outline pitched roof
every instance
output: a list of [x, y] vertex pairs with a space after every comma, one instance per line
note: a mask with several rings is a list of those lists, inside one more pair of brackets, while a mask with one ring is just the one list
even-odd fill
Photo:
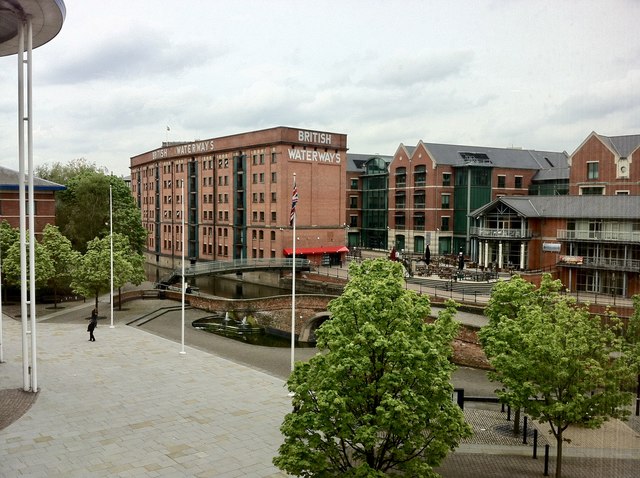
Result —
[[484, 214], [493, 209], [499, 203], [505, 204], [523, 217], [540, 218], [567, 218], [590, 219], [640, 219], [640, 196], [619, 195], [613, 196], [582, 195], [584, 196], [507, 196], [499, 198], [471, 213], [472, 217]]
[[393, 157], [387, 155], [369, 154], [365, 154], [347, 153], [347, 172], [363, 172], [365, 168], [366, 163], [371, 159], [376, 158], [381, 158], [388, 164], [392, 161]]
[[[19, 172], [0, 166], [0, 189], [7, 190], [18, 190], [19, 184]], [[34, 189], [37, 190], [54, 190], [53, 191], [66, 189], [66, 186], [62, 185], [46, 180], [34, 177]]]
[[567, 167], [568, 154], [564, 152], [553, 152], [508, 148], [501, 148], [430, 143], [422, 143], [426, 149], [438, 164], [445, 164], [453, 166], [463, 166], [473, 163], [496, 167], [542, 170], [558, 168], [562, 169]]
[[620, 157], [627, 157], [637, 149], [640, 147], [640, 135], [612, 136], [611, 137], [598, 134], [597, 137], [612, 149], [617, 152]]

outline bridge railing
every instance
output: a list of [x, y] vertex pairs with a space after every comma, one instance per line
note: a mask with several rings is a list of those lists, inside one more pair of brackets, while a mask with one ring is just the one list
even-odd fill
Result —
[[306, 269], [310, 269], [312, 263], [307, 259], [295, 258], [275, 258], [259, 259], [255, 259], [238, 259], [231, 261], [215, 261], [195, 264], [185, 269], [185, 276], [190, 276], [211, 274], [240, 271], [244, 270], [267, 269], [293, 269], [295, 259], [295, 266], [297, 270]]

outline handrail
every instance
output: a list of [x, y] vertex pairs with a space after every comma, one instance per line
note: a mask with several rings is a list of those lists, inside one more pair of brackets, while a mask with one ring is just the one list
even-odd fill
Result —
[[[185, 276], [203, 275], [212, 273], [233, 272], [246, 270], [267, 269], [293, 269], [295, 259], [295, 269], [309, 269], [312, 263], [307, 259], [295, 258], [275, 258], [259, 259], [255, 259], [238, 259], [231, 261], [215, 261], [199, 263], [185, 268]], [[176, 270], [174, 274], [180, 275], [182, 271]]]

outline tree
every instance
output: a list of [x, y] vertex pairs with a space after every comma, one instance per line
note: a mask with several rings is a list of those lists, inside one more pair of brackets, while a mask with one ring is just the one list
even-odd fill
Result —
[[112, 176], [108, 176], [101, 172], [87, 169], [81, 171], [78, 175], [71, 177], [66, 184], [67, 190], [57, 193], [57, 223], [64, 235], [70, 239], [75, 249], [82, 252], [86, 250], [88, 242], [97, 237], [102, 237], [109, 234], [110, 217], [109, 198], [109, 189], [111, 185], [113, 204], [113, 232], [125, 235], [130, 241], [131, 249], [141, 253], [147, 238], [147, 232], [142, 225], [140, 211], [126, 183], [122, 179]]
[[[13, 228], [5, 219], [0, 222], [0, 271], [2, 271], [2, 275], [4, 275], [4, 263], [8, 253], [10, 247], [15, 244], [19, 242], [19, 233], [18, 229]], [[6, 295], [6, 288], [4, 292]], [[1, 276], [0, 280], [2, 280]]]
[[[516, 275], [511, 280], [498, 282], [493, 288], [490, 299], [484, 312], [488, 318], [490, 327], [486, 327], [480, 331], [479, 338], [487, 356], [494, 356], [500, 353], [508, 353], [512, 344], [499, 340], [491, 340], [494, 336], [493, 331], [498, 328], [501, 322], [507, 320], [515, 320], [522, 309], [526, 308], [531, 304], [545, 300], [553, 294], [551, 288], [560, 290], [561, 285], [555, 283], [545, 284], [545, 289], [541, 291], [536, 291], [535, 285]], [[513, 399], [509, 404], [515, 411], [513, 433], [517, 436], [520, 432], [520, 423], [521, 407], [525, 404], [529, 397], [525, 396], [517, 400]], [[489, 377], [493, 380], [499, 380], [499, 376], [494, 372], [489, 372]], [[542, 296], [542, 291], [548, 294]]]
[[51, 258], [54, 270], [54, 274], [49, 278], [48, 285], [53, 289], [54, 299], [54, 307], [57, 307], [57, 294], [59, 289], [65, 287], [69, 286], [74, 271], [80, 258], [80, 253], [73, 249], [70, 241], [60, 233], [58, 227], [48, 224], [44, 229], [41, 243], [48, 252], [49, 257]]
[[[88, 297], [94, 297], [96, 310], [98, 310], [100, 293], [109, 292], [111, 284], [111, 245], [109, 236], [101, 239], [97, 238], [89, 242], [87, 251], [80, 260], [70, 286], [78, 293]], [[114, 287], [118, 288], [129, 282], [140, 284], [145, 278], [142, 266], [144, 261], [141, 255], [131, 250], [128, 238], [120, 234], [114, 234], [113, 241], [113, 269]]]
[[41, 165], [35, 168], [34, 172], [36, 177], [60, 184], [65, 185], [73, 178], [86, 172], [101, 173], [106, 173], [105, 168], [99, 168], [95, 163], [91, 163], [84, 158], [77, 158], [66, 164], [58, 162], [54, 163], [51, 165]]
[[496, 371], [493, 377], [500, 380], [506, 388], [496, 391], [505, 402], [525, 406], [527, 412], [532, 418], [549, 424], [557, 445], [556, 478], [562, 477], [562, 455], [563, 433], [571, 424], [597, 428], [608, 418], [622, 418], [630, 413], [626, 407], [631, 400], [630, 386], [633, 382], [637, 368], [625, 353], [625, 345], [619, 321], [612, 317], [606, 327], [599, 318], [591, 315], [586, 307], [577, 306], [572, 299], [557, 294], [557, 281], [552, 281], [549, 275], [544, 275], [540, 287], [526, 307], [520, 307], [514, 320], [504, 318], [489, 323], [481, 333], [487, 355]]
[[281, 427], [285, 440], [273, 461], [276, 466], [290, 474], [306, 477], [315, 476], [368, 477], [385, 476], [386, 472], [425, 477], [437, 476], [432, 469], [471, 432], [461, 410], [451, 399], [453, 390], [449, 379], [455, 366], [449, 361], [452, 352], [451, 343], [458, 326], [453, 320], [455, 305], [451, 302], [432, 325], [425, 322], [430, 310], [429, 298], [404, 289], [403, 269], [400, 263], [379, 259], [350, 264], [350, 280], [341, 296], [330, 303], [331, 318], [317, 330], [319, 354], [306, 363], [297, 363], [288, 381], [288, 388], [293, 394], [293, 411], [286, 416]]
[[[50, 279], [55, 273], [53, 262], [46, 248], [40, 243], [35, 241], [35, 281], [36, 287], [44, 287]], [[21, 285], [21, 271], [20, 242], [16, 241], [7, 251], [7, 256], [3, 262], [3, 272], [8, 282], [15, 285]], [[29, 245], [28, 241], [26, 247], [27, 263], [27, 268], [29, 263]], [[27, 287], [30, 287], [30, 280], [27, 280]], [[27, 230], [27, 241], [30, 235]]]

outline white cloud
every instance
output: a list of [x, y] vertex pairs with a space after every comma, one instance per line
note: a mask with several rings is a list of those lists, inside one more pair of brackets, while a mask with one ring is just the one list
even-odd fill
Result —
[[[535, 2], [494, 0], [454, 2], [331, 0], [320, 2], [233, 0], [168, 2], [144, 0], [66, 0], [67, 17], [59, 36], [34, 52], [34, 162], [68, 162], [80, 156], [126, 175], [130, 157], [158, 147], [164, 141], [201, 139], [282, 125], [347, 133], [350, 152], [393, 154], [400, 143], [413, 145], [418, 141], [517, 147], [571, 151], [593, 130], [610, 135], [640, 133], [639, 76], [640, 41], [633, 34], [640, 3], [621, 0], [582, 3], [545, 1]], [[0, 58], [0, 165], [17, 169], [16, 57]]]

